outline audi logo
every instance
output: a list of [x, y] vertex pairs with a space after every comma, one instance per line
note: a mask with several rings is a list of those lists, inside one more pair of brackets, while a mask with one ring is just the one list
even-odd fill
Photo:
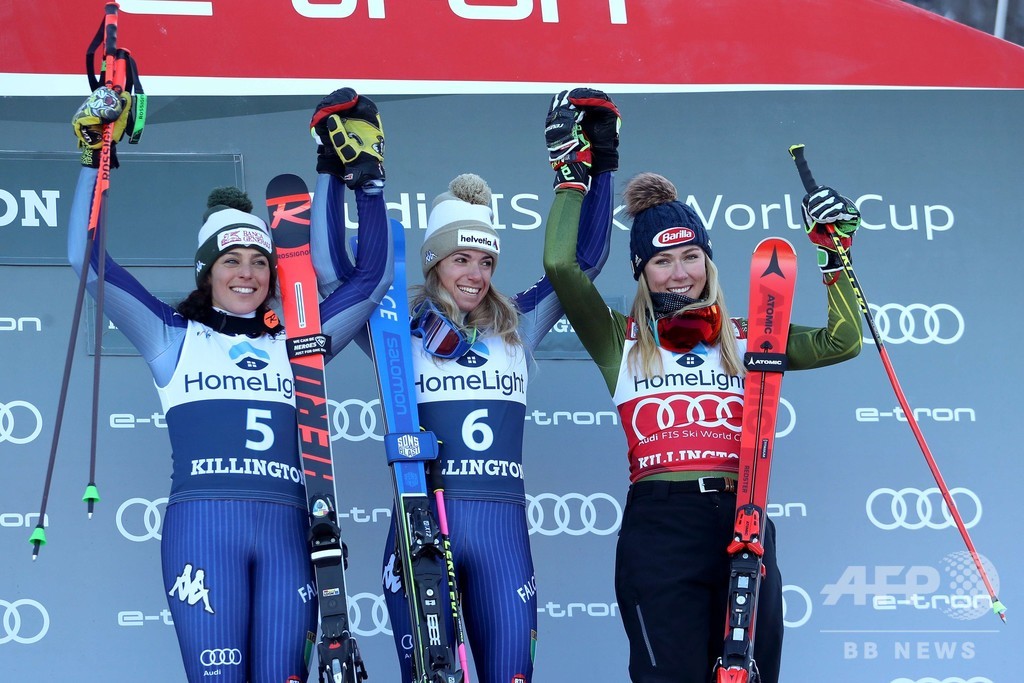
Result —
[[[805, 625], [810, 619], [812, 612], [812, 601], [808, 593], [802, 588], [796, 585], [785, 585], [782, 592], [783, 606], [783, 619], [785, 628], [795, 628]], [[798, 606], [791, 609], [791, 605]], [[795, 597], [787, 597], [795, 595]]]
[[[964, 319], [958, 310], [949, 304], [928, 305], [917, 303], [905, 305], [892, 303], [879, 306], [868, 304], [878, 333], [884, 342], [896, 344], [907, 342], [922, 344], [933, 342], [946, 345], [954, 343], [960, 339], [964, 330]], [[873, 340], [866, 338], [866, 343]]]
[[[654, 415], [658, 429], [662, 430], [669, 427], [690, 424], [707, 427], [724, 426], [734, 432], [739, 432], [741, 428], [742, 397], [738, 396], [721, 397], [716, 395], [708, 394], [693, 397], [682, 394], [677, 394], [666, 398], [650, 397], [639, 401], [634, 409], [632, 424], [633, 431], [639, 439], [647, 436], [637, 424], [641, 409], [649, 405], [657, 406]], [[795, 408], [786, 398], [780, 398], [780, 404], [789, 416], [784, 428], [777, 426], [776, 437], [781, 438], [789, 434], [794, 429], [796, 421]], [[686, 402], [686, 408], [681, 420], [677, 417], [673, 403]], [[731, 411], [730, 406], [735, 406], [735, 416]], [[651, 410], [644, 411], [649, 418]], [[714, 412], [714, 419], [710, 418], [710, 412]]]
[[[655, 422], [659, 431], [673, 426], [694, 425], [705, 427], [716, 427], [723, 426], [732, 431], [739, 432], [741, 428], [742, 396], [732, 395], [724, 397], [713, 394], [704, 394], [693, 396], [686, 394], [675, 394], [666, 398], [656, 397], [649, 397], [642, 399], [635, 405], [631, 425], [636, 436], [642, 438], [649, 433], [649, 428], [640, 428], [637, 424], [642, 414], [646, 416], [645, 425]], [[655, 406], [654, 410], [643, 410], [649, 406]], [[676, 415], [677, 408], [683, 410], [682, 414]]]
[[242, 660], [242, 654], [240, 650], [236, 648], [219, 648], [215, 649], [209, 649], [202, 651], [200, 658], [201, 664], [206, 667], [215, 666], [240, 665]]
[[[13, 641], [22, 644], [32, 644], [41, 640], [48, 631], [50, 620], [48, 612], [42, 604], [32, 599], [21, 599], [10, 602], [0, 599], [0, 607], [3, 611], [3, 632], [0, 636], [0, 645]], [[22, 632], [23, 624], [22, 608], [30, 607], [40, 615], [40, 622], [37, 633], [28, 636]]]
[[367, 439], [383, 441], [383, 420], [379, 416], [381, 408], [379, 399], [374, 399], [368, 402], [357, 399], [350, 399], [340, 402], [328, 399], [327, 403], [331, 412], [332, 433], [331, 440], [336, 441], [343, 438], [350, 441], [363, 441]]
[[[16, 400], [6, 403], [0, 403], [0, 443], [7, 441], [16, 444], [26, 444], [37, 438], [42, 429], [42, 416], [38, 409], [31, 403], [21, 400]], [[25, 421], [29, 418], [25, 416], [18, 418], [23, 421], [20, 429], [16, 428], [14, 408], [26, 409], [32, 417], [33, 425], [31, 429], [27, 429]]]
[[891, 683], [993, 683], [990, 678], [979, 676], [975, 676], [967, 679], [960, 677], [949, 677], [940, 679], [933, 677], [927, 677], [918, 679], [902, 678], [893, 679]]
[[562, 495], [551, 493], [542, 493], [535, 496], [527, 495], [527, 514], [530, 535], [536, 533], [547, 536], [566, 534], [573, 536], [580, 536], [589, 533], [602, 536], [614, 533], [618, 530], [622, 517], [622, 509], [617, 499], [606, 493], [595, 493], [588, 495], [577, 493], [569, 493]]
[[349, 597], [348, 609], [351, 632], [355, 635], [367, 637], [382, 634], [392, 636], [392, 631], [389, 626], [387, 606], [383, 595], [363, 592]]
[[[152, 501], [142, 498], [136, 497], [128, 499], [121, 504], [116, 513], [116, 524], [119, 531], [124, 538], [134, 542], [144, 542], [152, 539], [161, 540], [162, 514], [158, 506], [166, 505], [168, 498], [164, 497]], [[136, 523], [130, 524], [132, 530], [126, 529], [125, 518], [126, 511], [136, 505], [144, 506], [141, 515], [141, 522], [143, 529], [143, 533], [135, 533], [139, 519], [134, 512], [131, 516], [131, 520]]]
[[[924, 490], [905, 488], [898, 490], [890, 488], [878, 488], [867, 497], [866, 508], [867, 516], [875, 527], [885, 530], [901, 528], [915, 530], [923, 528], [940, 529], [955, 526], [955, 521], [938, 488], [933, 487]], [[950, 490], [950, 495], [961, 514], [965, 528], [971, 528], [980, 521], [982, 514], [982, 504], [977, 495], [969, 489], [958, 487]], [[968, 519], [964, 512], [964, 503], [967, 499], [972, 502], [973, 516]], [[888, 500], [888, 507], [883, 503]]]

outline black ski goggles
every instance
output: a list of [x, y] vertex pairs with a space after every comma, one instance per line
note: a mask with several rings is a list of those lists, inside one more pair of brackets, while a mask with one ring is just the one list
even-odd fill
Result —
[[476, 339], [475, 327], [471, 338], [467, 338], [466, 334], [453, 324], [428, 301], [422, 304], [412, 322], [411, 327], [411, 335], [423, 338], [423, 349], [435, 357], [443, 359], [452, 359], [461, 357], [469, 351]]

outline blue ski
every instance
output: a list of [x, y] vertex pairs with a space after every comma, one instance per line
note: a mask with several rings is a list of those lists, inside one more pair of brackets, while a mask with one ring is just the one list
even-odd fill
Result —
[[415, 683], [462, 683], [464, 674], [455, 657], [453, 631], [462, 631], [449, 625], [459, 623], [458, 601], [445, 590], [444, 579], [446, 573], [452, 586], [454, 570], [448, 545], [437, 515], [431, 505], [425, 465], [438, 458], [438, 442], [433, 432], [421, 431], [414, 388], [409, 306], [406, 286], [404, 228], [398, 221], [391, 221], [394, 244], [395, 274], [393, 285], [368, 323], [385, 427], [385, 452], [392, 471], [395, 499], [397, 557], [413, 626], [413, 670]]

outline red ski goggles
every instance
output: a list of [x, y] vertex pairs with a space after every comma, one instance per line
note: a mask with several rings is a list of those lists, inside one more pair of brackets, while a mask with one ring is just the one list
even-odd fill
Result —
[[477, 334], [475, 327], [471, 338], [467, 338], [466, 334], [452, 323], [427, 300], [419, 309], [411, 324], [411, 335], [423, 338], [423, 349], [437, 358], [448, 359], [459, 358], [468, 352], [476, 340]]

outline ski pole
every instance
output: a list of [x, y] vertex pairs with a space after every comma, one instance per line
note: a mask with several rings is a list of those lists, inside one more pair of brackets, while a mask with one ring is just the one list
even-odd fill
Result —
[[[841, 260], [843, 269], [851, 281], [858, 303], [865, 318], [889, 380], [931, 472], [958, 529], [967, 547], [991, 599], [993, 611], [1005, 623], [1006, 608], [997, 598], [990, 580], [948, 487], [944, 480], [898, 380], [884, 344], [869, 310], [868, 303], [853, 268], [852, 262], [842, 245], [840, 237], [831, 224], [824, 224], [826, 229]], [[789, 151], [794, 161], [806, 192], [810, 193], [819, 187], [812, 174], [804, 156], [804, 144], [790, 146]]]
[[465, 637], [461, 614], [461, 595], [458, 590], [451, 546], [443, 488], [439, 485], [434, 491], [436, 507], [438, 512], [438, 524], [441, 533], [449, 584], [449, 594], [455, 634], [457, 654], [463, 673], [463, 683], [470, 683], [468, 660], [466, 652]]
[[[87, 230], [87, 242], [77, 294], [54, 430], [38, 522], [29, 540], [33, 547], [32, 558], [36, 559], [42, 545], [46, 544], [45, 517], [66, 400], [71, 368], [91, 256], [97, 237], [100, 241], [98, 271], [96, 325], [89, 481], [83, 499], [87, 504], [90, 519], [99, 496], [95, 483], [95, 458], [97, 434], [99, 365], [101, 354], [103, 289], [105, 260], [105, 231], [100, 230], [109, 183], [114, 121], [103, 124], [99, 169], [93, 196]], [[120, 95], [125, 85], [127, 51], [117, 50], [117, 34], [118, 4], [113, 0], [105, 4], [104, 17], [95, 40], [87, 52], [87, 76], [93, 91], [98, 83], [92, 73], [92, 57], [96, 46], [103, 45], [103, 71], [106, 78], [105, 84]]]

